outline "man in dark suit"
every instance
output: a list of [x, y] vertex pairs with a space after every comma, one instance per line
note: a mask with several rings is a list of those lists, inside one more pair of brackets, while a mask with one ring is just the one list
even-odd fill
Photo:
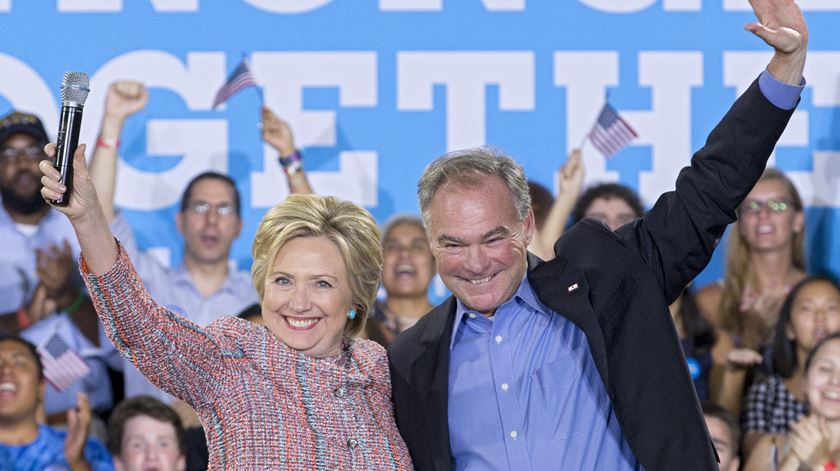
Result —
[[739, 204], [757, 181], [798, 100], [807, 45], [807, 26], [793, 0], [750, 0], [760, 22], [746, 26], [776, 50], [768, 68], [730, 110], [678, 178], [675, 191], [664, 194], [647, 215], [612, 232], [600, 222], [585, 220], [568, 231], [555, 245], [556, 259], [543, 263], [526, 253], [535, 227], [523, 169], [511, 159], [484, 148], [455, 152], [437, 159], [425, 171], [418, 190], [422, 212], [440, 276], [454, 295], [399, 337], [390, 349], [391, 373], [397, 422], [418, 470], [482, 469], [529, 470], [567, 469], [652, 470], [715, 469], [715, 456], [667, 306], [706, 264], [726, 225], [734, 221]]

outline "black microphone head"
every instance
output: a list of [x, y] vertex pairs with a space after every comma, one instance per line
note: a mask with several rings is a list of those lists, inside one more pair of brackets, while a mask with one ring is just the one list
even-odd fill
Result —
[[89, 86], [89, 79], [87, 74], [82, 72], [71, 72], [65, 72], [61, 87], [62, 105], [69, 106], [84, 106], [86, 100], [90, 91]]

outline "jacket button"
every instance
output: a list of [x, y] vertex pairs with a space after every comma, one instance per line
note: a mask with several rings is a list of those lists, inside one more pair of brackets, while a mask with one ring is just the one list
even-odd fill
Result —
[[346, 394], [346, 389], [343, 387], [338, 387], [340, 388], [336, 388], [334, 392], [335, 396], [339, 398], [343, 398]]
[[354, 449], [358, 446], [358, 442], [356, 439], [352, 438], [350, 438], [349, 440], [348, 438], [347, 444], [348, 448], [353, 449]]

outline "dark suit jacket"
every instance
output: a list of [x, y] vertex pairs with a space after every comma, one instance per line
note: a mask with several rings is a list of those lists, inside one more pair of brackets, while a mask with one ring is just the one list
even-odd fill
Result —
[[[756, 82], [740, 97], [678, 177], [675, 191], [664, 193], [645, 216], [613, 233], [602, 223], [587, 219], [568, 230], [555, 244], [556, 259], [543, 263], [530, 263], [528, 277], [541, 302], [576, 324], [586, 334], [591, 352], [629, 446], [646, 470], [716, 470], [717, 462], [667, 306], [707, 263], [726, 226], [735, 220], [735, 210], [759, 178], [772, 151], [792, 112], [776, 108], [762, 95]], [[390, 365], [397, 423], [418, 470], [451, 470], [447, 405], [449, 362], [449, 346], [456, 303], [451, 297], [395, 340], [390, 349]]]

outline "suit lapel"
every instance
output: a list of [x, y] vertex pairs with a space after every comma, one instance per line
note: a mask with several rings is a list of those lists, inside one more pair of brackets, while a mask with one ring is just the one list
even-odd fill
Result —
[[456, 307], [455, 299], [451, 297], [427, 315], [431, 317], [422, 334], [419, 347], [410, 367], [411, 386], [417, 391], [423, 409], [423, 415], [428, 422], [425, 428], [432, 434], [429, 438], [432, 444], [435, 467], [441, 471], [449, 471], [451, 464], [448, 425], [448, 392], [449, 346]]
[[572, 265], [565, 259], [559, 256], [547, 262], [541, 262], [534, 265], [529, 263], [528, 279], [541, 301], [554, 311], [577, 325], [587, 337], [593, 358], [605, 385], [608, 385], [606, 353], [603, 334], [594, 311], [589, 301], [589, 284], [583, 272]]

